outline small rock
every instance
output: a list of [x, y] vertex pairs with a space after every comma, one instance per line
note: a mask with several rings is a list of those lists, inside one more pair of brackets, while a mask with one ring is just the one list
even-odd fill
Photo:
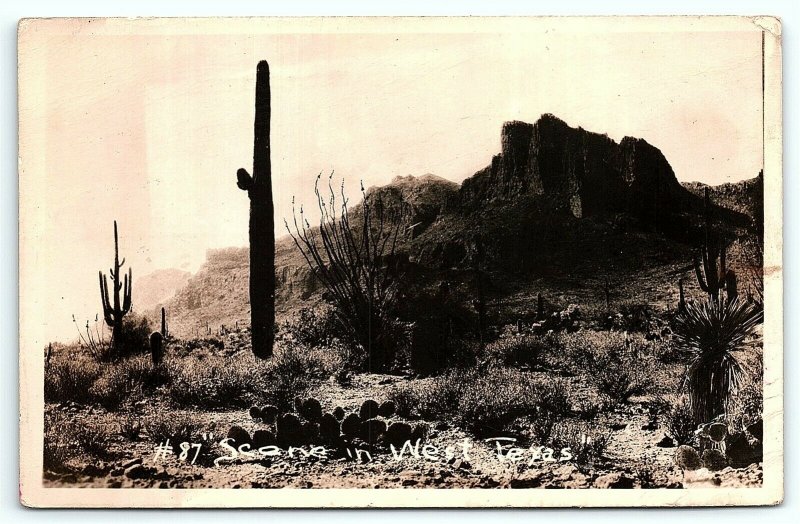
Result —
[[414, 486], [418, 484], [418, 481], [415, 479], [404, 479], [402, 482], [402, 486], [408, 487], [410, 486]]
[[381, 404], [378, 409], [378, 415], [382, 417], [387, 418], [392, 417], [396, 411], [396, 407], [395, 402], [391, 400], [387, 400]]
[[333, 414], [335, 418], [339, 421], [343, 420], [345, 416], [345, 412], [343, 408], [339, 406], [334, 409]]
[[322, 408], [320, 402], [316, 399], [312, 397], [308, 399], [303, 402], [299, 411], [302, 417], [309, 421], [314, 422], [318, 422], [322, 417]]
[[135, 464], [125, 469], [125, 477], [132, 479], [140, 479], [147, 478], [150, 472], [148, 468], [146, 468], [141, 464]]
[[361, 420], [359, 416], [355, 413], [351, 413], [344, 418], [341, 425], [341, 429], [343, 434], [348, 437], [355, 437], [359, 435], [361, 424]]
[[453, 462], [453, 467], [454, 469], [458, 469], [467, 470], [472, 468], [471, 464], [467, 461], [463, 459], [456, 459], [454, 463]]
[[[619, 431], [624, 429], [628, 426], [627, 425], [626, 423], [614, 423], [610, 425], [610, 429], [613, 431]], [[649, 429], [645, 427], [644, 427], [641, 429]]]
[[277, 407], [273, 405], [266, 405], [261, 408], [261, 413], [263, 422], [270, 424], [274, 423], [278, 415], [279, 411]]
[[82, 470], [83, 474], [88, 476], [93, 477], [103, 476], [105, 473], [98, 465], [92, 464], [87, 464]]
[[672, 448], [676, 446], [674, 439], [668, 436], [669, 435], [664, 435], [664, 436], [656, 445], [657, 447], [664, 448]]
[[249, 416], [253, 419], [263, 419], [263, 415], [261, 409], [256, 406], [252, 406], [249, 410]]
[[378, 415], [379, 406], [377, 402], [370, 399], [363, 402], [360, 409], [359, 414], [360, 418], [365, 421], [373, 418]]
[[693, 447], [686, 445], [682, 445], [677, 448], [674, 456], [675, 464], [682, 469], [691, 471], [699, 469], [701, 466], [701, 460], [699, 454]]
[[123, 470], [137, 464], [142, 464], [143, 462], [142, 458], [136, 458], [127, 461], [123, 463], [122, 464], [121, 466]]
[[614, 472], [599, 477], [595, 480], [594, 485], [595, 488], [604, 489], [630, 489], [634, 487], [635, 479], [622, 472]]

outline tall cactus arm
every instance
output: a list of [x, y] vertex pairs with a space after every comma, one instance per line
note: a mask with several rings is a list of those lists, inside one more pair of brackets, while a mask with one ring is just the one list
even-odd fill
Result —
[[695, 255], [694, 260], [694, 267], [696, 276], [698, 283], [703, 291], [707, 293], [709, 292], [709, 287], [704, 278], [702, 272], [699, 259], [697, 255]]
[[124, 289], [122, 311], [122, 315], [127, 314], [130, 310], [131, 306], [132, 288], [132, 268], [129, 268], [128, 275], [125, 275], [124, 282]]
[[113, 309], [110, 303], [108, 291], [108, 286], [107, 277], [100, 272], [99, 271], [99, 276], [101, 295], [101, 300], [103, 308], [103, 314], [105, 322], [111, 327], [114, 325], [114, 318]]
[[246, 169], [240, 168], [237, 172], [237, 187], [242, 190], [249, 191], [253, 186], [253, 179]]

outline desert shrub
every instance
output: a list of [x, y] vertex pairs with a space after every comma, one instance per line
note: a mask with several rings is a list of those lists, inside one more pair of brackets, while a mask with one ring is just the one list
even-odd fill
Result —
[[129, 441], [134, 442], [139, 440], [143, 427], [141, 420], [137, 417], [130, 415], [128, 415], [118, 423], [118, 434]]
[[64, 431], [67, 422], [64, 416], [57, 412], [45, 413], [43, 437], [43, 467], [45, 471], [63, 472], [68, 470], [67, 461], [75, 455], [74, 449], [72, 449], [68, 433]]
[[729, 417], [733, 427], [741, 429], [762, 418], [763, 408], [763, 354], [760, 349], [749, 354], [749, 362], [744, 366], [746, 371], [741, 384], [733, 396], [731, 405], [729, 407]]
[[670, 409], [665, 418], [666, 428], [669, 435], [680, 445], [689, 445], [694, 442], [695, 432], [697, 428], [690, 404], [685, 397], [680, 397]]
[[625, 402], [632, 396], [646, 392], [651, 379], [646, 373], [651, 366], [646, 365], [644, 359], [648, 349], [648, 343], [643, 336], [617, 332], [581, 331], [581, 332], [565, 335], [561, 339], [563, 350], [564, 365], [574, 373], [585, 374], [593, 385], [612, 402]]
[[204, 359], [189, 357], [182, 359], [180, 365], [175, 367], [175, 373], [167, 390], [170, 400], [178, 406], [193, 406], [209, 408], [230, 407], [244, 407], [264, 388], [264, 372], [252, 356], [244, 356], [234, 359], [226, 359], [217, 356]]
[[104, 426], [99, 424], [90, 424], [73, 422], [67, 426], [67, 432], [72, 434], [80, 449], [91, 456], [98, 457], [109, 457], [109, 452], [108, 447], [110, 436], [108, 429]]
[[123, 358], [149, 351], [149, 336], [153, 331], [148, 319], [144, 316], [138, 315], [132, 312], [124, 317], [122, 323], [122, 329], [119, 336], [120, 340], [114, 342], [115, 351], [119, 357]]
[[513, 367], [525, 366], [534, 367], [540, 364], [543, 354], [549, 349], [550, 345], [545, 337], [537, 335], [513, 335], [504, 337], [490, 343], [486, 346], [486, 360], [491, 364]]
[[292, 318], [285, 321], [280, 325], [279, 332], [280, 336], [288, 341], [294, 342], [311, 348], [331, 344], [335, 339], [350, 342], [348, 333], [331, 307], [313, 308], [304, 307]]
[[74, 402], [84, 404], [92, 403], [93, 397], [90, 388], [101, 373], [101, 368], [96, 362], [86, 359], [71, 358], [66, 354], [50, 361], [45, 367], [44, 380], [44, 397], [46, 402]]
[[677, 346], [686, 356], [689, 361], [686, 378], [695, 423], [706, 422], [727, 411], [730, 401], [742, 378], [743, 369], [735, 353], [754, 344], [757, 326], [763, 321], [763, 311], [739, 298], [730, 301], [720, 297], [688, 303], [685, 312], [676, 317], [674, 338]]
[[90, 388], [93, 400], [109, 410], [114, 411], [118, 409], [127, 401], [133, 401], [145, 395], [151, 395], [159, 388], [171, 383], [176, 372], [174, 364], [167, 362], [163, 362], [154, 366], [148, 357], [140, 355], [103, 366], [101, 374]]
[[395, 411], [398, 416], [406, 418], [413, 418], [416, 416], [415, 409], [417, 406], [417, 394], [410, 386], [404, 385], [392, 390], [389, 394], [389, 398], [395, 403]]
[[590, 371], [590, 378], [595, 387], [613, 401], [622, 402], [627, 402], [631, 396], [638, 395], [646, 392], [649, 379], [646, 375], [642, 361], [633, 358], [628, 355], [608, 354], [597, 357], [592, 364]]
[[483, 373], [475, 369], [461, 370], [451, 370], [439, 376], [396, 389], [390, 396], [406, 415], [417, 416], [430, 420], [441, 419], [450, 420], [479, 437], [498, 435], [507, 430], [510, 424], [520, 418], [533, 417], [559, 419], [571, 411], [566, 396], [564, 383], [560, 381], [544, 382], [524, 373], [508, 368], [490, 368]]
[[579, 400], [575, 411], [579, 419], [587, 421], [592, 421], [596, 419], [596, 417], [602, 413], [610, 411], [614, 406], [614, 402], [606, 398], [584, 398]]
[[163, 443], [169, 440], [172, 446], [183, 442], [200, 442], [202, 424], [196, 418], [187, 414], [173, 413], [159, 413], [145, 418], [142, 424], [150, 440], [155, 443]]
[[610, 439], [610, 433], [593, 424], [567, 419], [556, 424], [552, 431], [550, 446], [554, 449], [569, 448], [573, 456], [573, 461], [579, 465], [593, 464], [602, 459]]

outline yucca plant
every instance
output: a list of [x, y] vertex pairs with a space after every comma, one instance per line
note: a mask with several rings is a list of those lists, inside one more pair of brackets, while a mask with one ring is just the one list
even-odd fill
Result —
[[759, 323], [763, 322], [763, 311], [738, 298], [731, 300], [710, 297], [703, 301], [687, 303], [685, 311], [677, 316], [674, 336], [677, 347], [689, 360], [684, 384], [688, 387], [692, 411], [696, 424], [707, 422], [726, 412], [729, 403], [742, 378], [743, 369], [735, 353], [753, 344], [753, 336]]

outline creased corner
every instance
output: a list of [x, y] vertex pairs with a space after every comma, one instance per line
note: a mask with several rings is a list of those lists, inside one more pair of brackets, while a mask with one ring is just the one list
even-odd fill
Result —
[[782, 23], [779, 17], [771, 16], [759, 16], [751, 18], [752, 23], [763, 30], [769, 33], [776, 38], [780, 38], [781, 34]]

